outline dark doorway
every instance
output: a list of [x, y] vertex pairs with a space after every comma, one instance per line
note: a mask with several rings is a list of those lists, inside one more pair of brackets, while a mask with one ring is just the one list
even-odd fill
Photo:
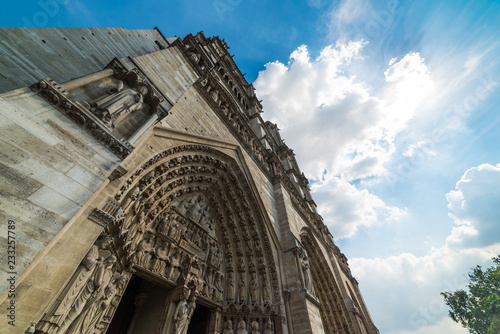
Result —
[[134, 304], [135, 298], [138, 292], [143, 280], [136, 276], [132, 276], [128, 285], [123, 295], [116, 311], [106, 333], [111, 334], [122, 334], [126, 333], [132, 319], [133, 314], [135, 309]]
[[187, 334], [209, 334], [210, 309], [198, 304], [197, 305], [192, 315], [190, 323], [188, 327]]
[[157, 285], [140, 278], [136, 276], [132, 276], [110, 324], [106, 333], [111, 334], [131, 334], [156, 333], [160, 325], [164, 304], [167, 298], [168, 293], [168, 289], [162, 286]]

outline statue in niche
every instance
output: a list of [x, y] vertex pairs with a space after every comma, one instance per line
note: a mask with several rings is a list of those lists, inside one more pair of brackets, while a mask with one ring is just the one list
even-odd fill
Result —
[[113, 272], [113, 266], [117, 260], [115, 256], [111, 255], [104, 259], [100, 258], [96, 266], [95, 271], [90, 279], [85, 282], [86, 283], [81, 292], [74, 302], [61, 325], [58, 333], [72, 334], [83, 333], [87, 333], [89, 323], [87, 319], [92, 316], [93, 311], [95, 314], [95, 304], [101, 300], [105, 292], [105, 288], [111, 280]]
[[252, 334], [260, 334], [260, 329], [259, 322], [258, 322], [255, 320], [254, 320], [251, 325], [252, 330]]
[[243, 276], [244, 275], [241, 275], [239, 283], [239, 291], [240, 303], [242, 304], [246, 302], [245, 280]]
[[201, 240], [202, 238], [199, 231], [195, 231], [193, 234], [193, 238], [192, 240], [195, 245], [199, 247], [201, 247]]
[[264, 276], [263, 280], [262, 289], [263, 300], [265, 305], [267, 305], [271, 304], [270, 295], [270, 288], [266, 278]]
[[304, 279], [304, 287], [309, 293], [314, 294], [314, 292], [311, 273], [310, 270], [310, 265], [308, 257], [306, 252], [304, 251], [303, 251], [300, 256], [300, 261], [303, 273]]
[[233, 273], [231, 272], [228, 273], [227, 282], [227, 288], [226, 299], [230, 302], [232, 302], [234, 299], [234, 293], [235, 287], [233, 277]]
[[265, 273], [266, 269], [266, 266], [265, 261], [263, 257], [259, 257], [258, 259], [259, 265], [259, 270], [261, 273]]
[[253, 272], [251, 275], [251, 280], [249, 286], [251, 301], [251, 302], [255, 304], [258, 303], [258, 283], [256, 278], [256, 274]]
[[190, 320], [196, 306], [195, 300], [195, 296], [191, 293], [189, 291], [183, 291], [181, 298], [176, 307], [174, 311], [174, 334], [186, 334]]
[[225, 323], [224, 329], [222, 334], [234, 334], [234, 332], [232, 328], [233, 325], [231, 320], [229, 318]]
[[238, 323], [237, 334], [248, 334], [248, 332], [246, 328], [246, 322], [243, 320], [242, 320]]
[[274, 331], [272, 329], [272, 323], [270, 319], [268, 319], [267, 324], [266, 322], [264, 333], [262, 334], [274, 334]]
[[133, 89], [128, 88], [124, 89], [124, 84], [120, 80], [115, 88], [108, 90], [107, 95], [99, 98], [89, 104], [84, 102], [85, 106], [103, 120], [106, 124], [112, 128], [116, 127], [114, 123], [120, 116], [133, 112], [142, 110], [144, 106], [144, 99], [149, 90], [143, 84]]
[[165, 242], [162, 246], [158, 247], [155, 251], [156, 258], [153, 265], [153, 271], [161, 275], [162, 275], [165, 268], [167, 264], [170, 264], [170, 260], [168, 256], [168, 246]]
[[179, 250], [177, 248], [173, 247], [172, 247], [171, 251], [172, 255], [170, 257], [170, 264], [171, 266], [168, 274], [167, 277], [175, 282], [177, 281], [181, 272], [180, 267], [181, 254]]

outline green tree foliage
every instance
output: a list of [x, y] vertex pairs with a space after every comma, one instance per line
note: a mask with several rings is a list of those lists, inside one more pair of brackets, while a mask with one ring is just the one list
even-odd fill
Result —
[[450, 308], [449, 315], [453, 320], [469, 330], [469, 333], [476, 334], [500, 334], [500, 255], [493, 259], [494, 266], [483, 271], [482, 266], [477, 266], [468, 274], [469, 282], [467, 286], [468, 291], [460, 290], [453, 292], [442, 292], [441, 294], [444, 298], [446, 303]]

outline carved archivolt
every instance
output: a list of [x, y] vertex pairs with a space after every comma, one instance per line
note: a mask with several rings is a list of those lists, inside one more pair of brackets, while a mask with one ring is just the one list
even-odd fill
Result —
[[[107, 235], [112, 240], [104, 246], [99, 242], [95, 244], [73, 277], [68, 286], [37, 328], [39, 333], [55, 333], [63, 328], [84, 327], [89, 330], [105, 329], [116, 308], [108, 300], [122, 295], [115, 292], [121, 290], [132, 273], [171, 288], [182, 286], [190, 288], [192, 297], [180, 299], [176, 303], [184, 301], [185, 315], [189, 314], [188, 305], [195, 298], [222, 310], [223, 318], [246, 323], [250, 332], [252, 328], [274, 327], [280, 311], [279, 307], [281, 299], [276, 265], [267, 229], [255, 197], [238, 164], [229, 156], [211, 148], [198, 145], [187, 145], [173, 148], [156, 155], [141, 166], [127, 179], [123, 179], [119, 192], [101, 209], [96, 210], [91, 214], [92, 219], [107, 226], [103, 235]], [[101, 284], [96, 281], [97, 265], [86, 265], [92, 261], [99, 263], [106, 273]], [[107, 293], [103, 291], [97, 300], [87, 296], [97, 290], [97, 284], [110, 286]], [[92, 322], [76, 323], [77, 319], [90, 319], [90, 315], [80, 315], [89, 310], [99, 309], [99, 315], [92, 310]], [[61, 321], [63, 313], [68, 315]], [[80, 302], [77, 296], [83, 296]]]
[[[346, 307], [343, 301], [341, 293], [335, 278], [326, 259], [321, 252], [320, 248], [314, 237], [306, 230], [301, 233], [301, 241], [307, 251], [307, 256], [304, 249], [300, 258], [306, 256], [311, 264], [306, 271], [309, 271], [314, 285], [315, 293], [320, 302], [320, 313], [325, 330], [330, 333], [342, 333], [346, 334], [355, 332], [354, 327], [350, 318]], [[313, 288], [305, 286], [308, 291]], [[304, 271], [304, 276], [308, 275]], [[302, 269], [305, 270], [303, 265]]]

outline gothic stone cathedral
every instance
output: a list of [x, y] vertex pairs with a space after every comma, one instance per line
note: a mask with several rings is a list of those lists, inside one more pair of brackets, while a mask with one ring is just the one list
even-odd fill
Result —
[[116, 334], [159, 333], [177, 334], [378, 333], [366, 307], [356, 281], [350, 273], [346, 257], [340, 252], [317, 210], [305, 177], [300, 171], [292, 150], [283, 143], [276, 125], [262, 119], [262, 107], [252, 85], [247, 82], [233, 60], [223, 39], [205, 37], [202, 32], [182, 38], [165, 38], [159, 30], [20, 28], [1, 28], [0, 33], [0, 185], [2, 240], [1, 314], [0, 333], [109, 333]]

